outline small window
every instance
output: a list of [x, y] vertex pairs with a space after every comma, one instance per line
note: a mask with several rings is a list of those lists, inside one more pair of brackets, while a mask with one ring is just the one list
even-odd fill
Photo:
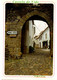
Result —
[[45, 35], [45, 39], [47, 39], [47, 32]]

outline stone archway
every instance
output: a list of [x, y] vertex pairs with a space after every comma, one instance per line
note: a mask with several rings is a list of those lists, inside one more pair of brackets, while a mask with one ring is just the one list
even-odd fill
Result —
[[[45, 19], [47, 22], [50, 28], [50, 33], [51, 45], [51, 57], [53, 54], [53, 23], [49, 16], [46, 14], [40, 11], [35, 10], [33, 11], [28, 13], [21, 18], [17, 26], [19, 30], [19, 35], [20, 33], [19, 38], [19, 42], [21, 42], [21, 37], [22, 28], [25, 22], [31, 17], [35, 15], [37, 15]], [[19, 45], [19, 52], [21, 52], [21, 43]]]

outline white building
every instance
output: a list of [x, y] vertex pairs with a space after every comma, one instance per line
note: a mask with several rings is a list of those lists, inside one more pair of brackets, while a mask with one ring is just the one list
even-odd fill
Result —
[[34, 21], [32, 20], [30, 20], [26, 22], [23, 27], [22, 32], [22, 37], [21, 50], [23, 53], [29, 53], [29, 46], [32, 46], [33, 48], [34, 44], [34, 36], [35, 30]]
[[44, 31], [42, 31], [38, 37], [36, 39], [36, 44], [38, 44], [38, 47], [43, 48], [49, 48], [50, 46], [50, 30], [48, 26]]
[[34, 40], [35, 28], [34, 22], [35, 21], [31, 20], [29, 22], [29, 46], [32, 46], [33, 48], [34, 44]]

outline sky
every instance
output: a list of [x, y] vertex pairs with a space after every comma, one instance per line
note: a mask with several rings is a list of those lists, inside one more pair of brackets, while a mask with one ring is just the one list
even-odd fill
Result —
[[36, 27], [35, 37], [37, 34], [38, 36], [40, 32], [44, 30], [46, 30], [44, 29], [48, 27], [48, 24], [46, 22], [39, 20], [34, 20], [34, 23]]

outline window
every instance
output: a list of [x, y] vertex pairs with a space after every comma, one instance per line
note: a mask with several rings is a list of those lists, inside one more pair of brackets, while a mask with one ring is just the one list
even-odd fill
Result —
[[47, 32], [45, 35], [45, 39], [47, 39]]

